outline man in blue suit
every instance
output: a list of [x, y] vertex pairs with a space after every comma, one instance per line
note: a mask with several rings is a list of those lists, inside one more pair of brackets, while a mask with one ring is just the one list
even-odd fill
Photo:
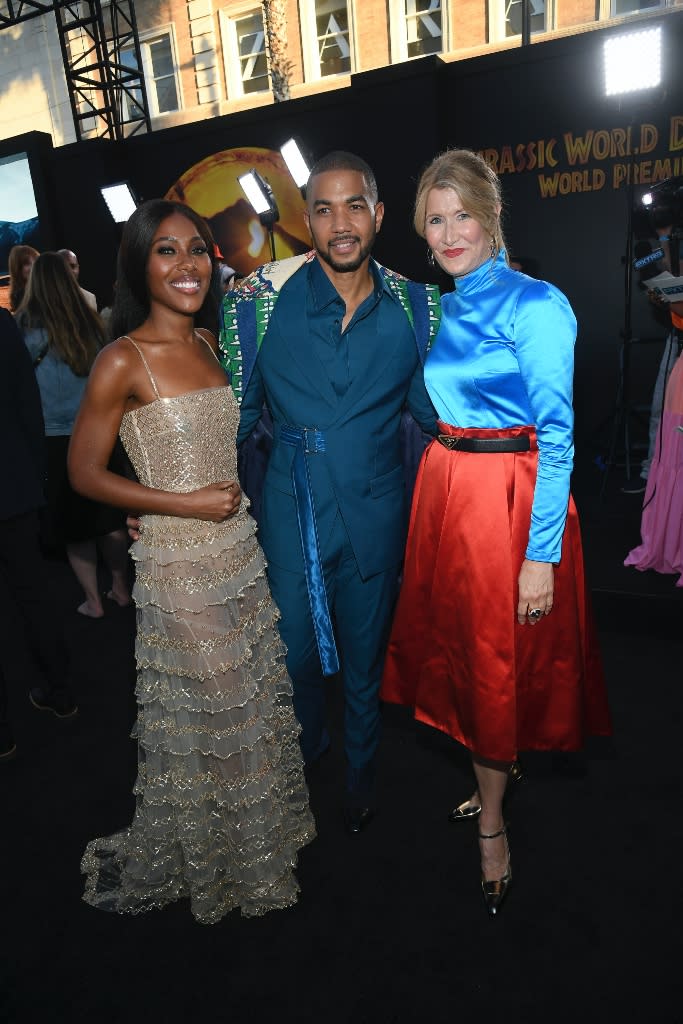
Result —
[[406, 490], [401, 454], [401, 420], [406, 407], [425, 433], [436, 434], [436, 417], [424, 385], [422, 363], [439, 319], [438, 289], [413, 283], [377, 264], [370, 255], [384, 215], [372, 169], [358, 156], [337, 150], [313, 166], [307, 186], [305, 219], [315, 248], [311, 253], [260, 268], [224, 299], [221, 351], [241, 408], [238, 446], [251, 435], [266, 405], [273, 422], [273, 443], [261, 494], [259, 536], [267, 558], [270, 587], [281, 612], [280, 631], [288, 650], [287, 667], [293, 682], [295, 711], [302, 727], [301, 746], [307, 765], [317, 760], [330, 744], [325, 718], [325, 676], [342, 673], [345, 700], [344, 745], [347, 765], [344, 816], [348, 833], [358, 835], [373, 816], [375, 768], [380, 726], [379, 685], [404, 548]]

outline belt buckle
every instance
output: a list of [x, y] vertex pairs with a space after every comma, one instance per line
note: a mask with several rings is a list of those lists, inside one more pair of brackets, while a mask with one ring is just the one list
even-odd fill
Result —
[[[305, 454], [315, 454], [318, 452], [317, 441], [317, 427], [310, 428], [306, 427], [302, 428], [304, 448]], [[309, 433], [313, 435], [312, 447], [309, 443]]]
[[456, 449], [459, 443], [463, 436], [451, 435], [443, 435], [443, 434], [439, 436], [441, 442], [447, 449], [452, 450]]

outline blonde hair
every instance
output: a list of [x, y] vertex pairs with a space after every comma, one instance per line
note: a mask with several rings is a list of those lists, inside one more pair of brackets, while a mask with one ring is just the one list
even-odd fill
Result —
[[474, 151], [463, 149], [451, 149], [435, 157], [422, 173], [418, 184], [414, 210], [414, 227], [419, 236], [425, 238], [425, 229], [427, 198], [431, 189], [451, 189], [456, 192], [465, 210], [492, 236], [492, 256], [497, 256], [500, 251], [505, 249], [505, 242], [500, 222], [500, 211], [502, 207], [502, 194], [499, 178], [484, 160]]

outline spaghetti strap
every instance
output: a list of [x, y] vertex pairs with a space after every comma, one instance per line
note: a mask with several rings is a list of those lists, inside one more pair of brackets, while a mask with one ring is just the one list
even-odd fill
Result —
[[146, 370], [155, 393], [157, 399], [161, 399], [156, 382], [151, 372], [144, 355], [135, 341], [129, 335], [123, 335], [123, 337], [130, 341], [138, 353]]
[[205, 343], [216, 360], [221, 366], [220, 360], [214, 348], [210, 342], [205, 338], [201, 331], [195, 328], [194, 333]]

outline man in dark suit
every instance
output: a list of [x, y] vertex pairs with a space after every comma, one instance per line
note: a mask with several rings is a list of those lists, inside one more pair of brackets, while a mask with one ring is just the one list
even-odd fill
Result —
[[9, 720], [7, 688], [4, 666], [16, 639], [10, 628], [18, 610], [26, 619], [28, 639], [42, 677], [40, 685], [30, 690], [29, 696], [34, 706], [63, 718], [77, 714], [77, 708], [66, 684], [67, 655], [55, 615], [54, 604], [49, 600], [47, 573], [39, 542], [39, 510], [43, 505], [44, 431], [40, 397], [30, 356], [12, 316], [6, 309], [0, 309], [0, 430], [3, 484], [0, 494], [0, 620], [3, 636], [0, 652], [0, 761], [12, 758], [16, 749]]
[[287, 666], [293, 682], [295, 711], [302, 727], [301, 746], [307, 765], [316, 761], [330, 745], [325, 720], [325, 677], [341, 671], [345, 702], [344, 743], [347, 767], [343, 812], [348, 832], [357, 835], [373, 816], [375, 767], [380, 725], [379, 684], [404, 547], [406, 490], [401, 454], [401, 421], [406, 406], [424, 431], [436, 434], [436, 417], [423, 382], [422, 362], [438, 321], [438, 290], [410, 282], [376, 263], [370, 255], [384, 215], [372, 169], [354, 154], [333, 151], [313, 166], [307, 186], [305, 219], [316, 251], [261, 268], [225, 297], [220, 349], [242, 410], [237, 445], [249, 438], [266, 406], [273, 423], [273, 442], [261, 496], [258, 534], [267, 558], [270, 587], [281, 612], [280, 630], [288, 651]]

